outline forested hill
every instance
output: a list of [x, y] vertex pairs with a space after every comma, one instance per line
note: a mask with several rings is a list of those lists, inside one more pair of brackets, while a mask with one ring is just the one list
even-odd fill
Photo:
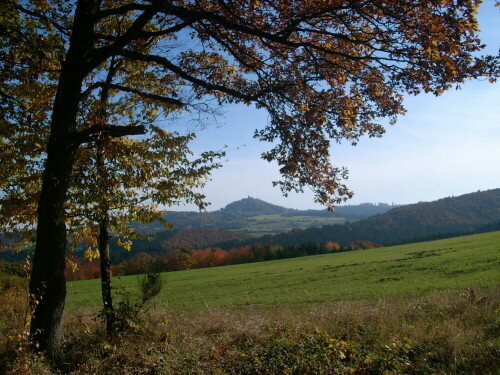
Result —
[[290, 210], [281, 206], [275, 205], [256, 198], [249, 197], [230, 203], [220, 211], [226, 214], [229, 214], [245, 216], [269, 215], [276, 214], [282, 214], [286, 213]]
[[[349, 221], [363, 219], [378, 214], [383, 213], [397, 206], [381, 203], [377, 204], [367, 203], [356, 205], [339, 206], [334, 213], [330, 212], [325, 209], [319, 210], [300, 210], [287, 208], [269, 203], [256, 198], [249, 197], [230, 203], [220, 210], [207, 212], [177, 211], [171, 211], [163, 217], [167, 222], [171, 223], [176, 230], [181, 230], [199, 228], [210, 228], [222, 230], [230, 230], [245, 231], [251, 223], [251, 217], [267, 215], [279, 215], [289, 217], [300, 217], [339, 218]], [[147, 224], [133, 223], [134, 227], [144, 234], [152, 234], [165, 231], [165, 227], [158, 222]]]
[[393, 209], [385, 213], [361, 220], [340, 225], [329, 225], [318, 228], [313, 228], [259, 238], [259, 242], [265, 242], [285, 245], [308, 242], [319, 242], [334, 241], [344, 245], [355, 240], [366, 240], [380, 243], [397, 242], [409, 239], [424, 237], [435, 234], [471, 230], [490, 223], [500, 221], [500, 188], [486, 191], [472, 193], [456, 197], [450, 197], [431, 202], [422, 202]]

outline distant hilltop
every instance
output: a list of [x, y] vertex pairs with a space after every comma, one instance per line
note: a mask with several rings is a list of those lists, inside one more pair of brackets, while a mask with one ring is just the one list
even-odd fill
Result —
[[220, 212], [229, 213], [245, 216], [270, 215], [277, 214], [288, 214], [308, 216], [322, 216], [326, 217], [331, 216], [345, 217], [349, 220], [357, 220], [375, 215], [384, 213], [395, 208], [401, 207], [402, 205], [382, 203], [365, 203], [354, 205], [337, 206], [334, 213], [330, 212], [325, 209], [316, 209], [302, 210], [287, 208], [266, 202], [260, 199], [249, 196], [248, 197], [228, 204], [223, 208], [219, 210]]
[[[343, 221], [354, 221], [385, 213], [390, 210], [401, 206], [397, 205], [363, 203], [365, 204], [340, 206], [336, 208], [335, 212], [330, 212], [325, 209], [317, 210], [300, 210], [288, 208], [266, 202], [260, 199], [251, 197], [249, 197], [230, 203], [223, 208], [215, 211], [202, 212], [188, 211], [170, 211], [164, 217], [165, 220], [173, 225], [174, 230], [181, 230], [203, 228], [210, 228], [222, 230], [244, 231], [248, 228], [249, 220], [254, 217], [264, 216], [279, 215], [283, 217], [310, 217], [311, 226], [315, 226], [327, 224], [323, 219], [342, 219]], [[149, 224], [133, 223], [134, 227], [144, 234], [153, 234], [161, 231], [165, 231], [165, 227], [157, 221]], [[313, 218], [318, 218], [315, 225]], [[265, 225], [264, 220], [260, 224]]]
[[289, 209], [276, 205], [266, 202], [260, 199], [254, 198], [249, 196], [249, 197], [230, 203], [224, 207], [221, 211], [235, 213], [247, 216], [267, 215], [276, 214], [282, 214], [287, 213]]

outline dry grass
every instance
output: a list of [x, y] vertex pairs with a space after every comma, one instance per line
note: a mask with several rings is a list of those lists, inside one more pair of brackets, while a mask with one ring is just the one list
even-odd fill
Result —
[[425, 297], [342, 302], [316, 305], [306, 310], [285, 306], [266, 307], [250, 306], [244, 308], [212, 309], [197, 314], [173, 312], [152, 308], [137, 320], [129, 321], [129, 328], [110, 339], [105, 338], [103, 323], [81, 311], [77, 314], [66, 315], [64, 320], [66, 357], [57, 369], [52, 369], [43, 358], [29, 353], [24, 326], [26, 303], [25, 282], [18, 283], [0, 292], [0, 305], [4, 306], [0, 320], [0, 373], [13, 374], [224, 374], [240, 373], [245, 374], [342, 374], [346, 373], [365, 374], [460, 374], [496, 374], [499, 357], [499, 288], [481, 291], [443, 292]]

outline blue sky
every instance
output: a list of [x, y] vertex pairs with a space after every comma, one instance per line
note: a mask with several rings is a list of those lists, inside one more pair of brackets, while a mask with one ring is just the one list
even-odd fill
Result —
[[[469, 81], [463, 85], [461, 90], [451, 90], [438, 97], [431, 95], [423, 95], [405, 98], [406, 115], [401, 117], [396, 125], [387, 127], [385, 137], [378, 139], [363, 138], [356, 147], [348, 145], [335, 145], [332, 149], [332, 161], [334, 165], [347, 167], [350, 172], [347, 184], [356, 195], [345, 204], [356, 204], [366, 202], [379, 202], [404, 204], [438, 199], [444, 197], [500, 187], [500, 82], [492, 84], [486, 81]], [[253, 140], [253, 131], [267, 124], [267, 114], [250, 107], [238, 105], [223, 107], [224, 115], [218, 119], [218, 123], [197, 132], [197, 140], [192, 144], [193, 150], [219, 149], [225, 145], [229, 146], [227, 161], [222, 169], [215, 172], [203, 191], [211, 205], [208, 210], [218, 209], [233, 201], [250, 196], [287, 207], [302, 209], [323, 209], [313, 202], [313, 192], [307, 191], [302, 194], [292, 194], [284, 198], [278, 188], [272, 188], [272, 181], [279, 178], [277, 167], [260, 159], [261, 153], [269, 148], [268, 144]], [[495, 0], [486, 0], [480, 8], [478, 17], [480, 24], [482, 41], [487, 44], [486, 53], [498, 54], [500, 43], [500, 8], [494, 6]], [[191, 210], [193, 206], [182, 206], [172, 209]]]

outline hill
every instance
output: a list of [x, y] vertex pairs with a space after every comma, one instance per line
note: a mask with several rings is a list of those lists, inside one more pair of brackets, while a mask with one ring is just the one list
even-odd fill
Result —
[[[209, 212], [170, 212], [163, 218], [173, 225], [173, 229], [166, 230], [162, 223], [156, 222], [145, 224], [132, 221], [132, 225], [140, 234], [155, 235], [155, 239], [151, 241], [141, 240], [134, 240], [131, 252], [124, 251], [116, 245], [116, 241], [111, 241], [111, 254], [113, 262], [120, 262], [142, 251], [154, 254], [162, 254], [176, 248], [191, 248], [198, 249], [223, 243], [227, 245], [233, 244], [237, 245], [243, 241], [250, 241], [250, 238], [287, 232], [296, 229], [304, 229], [331, 224], [343, 223], [350, 220], [355, 220], [386, 211], [395, 206], [368, 203], [357, 205], [340, 206], [335, 213], [324, 210], [302, 210], [291, 209], [271, 204], [259, 199], [248, 197], [229, 204], [221, 210]], [[10, 261], [18, 261], [26, 258], [26, 252], [0, 251], [0, 258]], [[79, 255], [84, 250], [80, 249], [75, 254]]]
[[[381, 203], [377, 204], [367, 203], [356, 205], [339, 206], [334, 213], [326, 210], [300, 210], [287, 208], [269, 203], [256, 198], [248, 197], [228, 204], [228, 205], [220, 210], [207, 212], [175, 211], [168, 212], [164, 217], [166, 221], [172, 224], [174, 229], [179, 230], [202, 228], [210, 228], [224, 230], [242, 231], [252, 235], [259, 236], [266, 234], [274, 234], [288, 231], [297, 228], [304, 228], [357, 220], [385, 212], [397, 206]], [[148, 224], [132, 223], [142, 234], [153, 234], [166, 230], [161, 224], [157, 222]], [[256, 229], [255, 221], [259, 221]]]
[[[498, 374], [498, 247], [500, 232], [402, 246], [243, 265], [163, 273], [163, 288], [151, 304], [141, 303], [138, 285], [144, 285], [145, 277], [124, 277], [113, 280], [115, 299], [122, 307], [116, 311], [131, 322], [117, 333], [119, 347], [104, 334], [102, 320], [92, 318], [102, 309], [99, 280], [68, 282], [65, 321], [65, 374], [115, 374], [117, 369], [135, 373], [264, 374], [305, 373], [368, 374]], [[26, 282], [18, 277], [4, 274], [11, 282], [0, 296], [4, 312], [0, 320], [0, 372], [55, 374], [43, 358], [39, 360], [23, 348], [30, 344], [23, 340]]]
[[283, 214], [288, 212], [289, 210], [286, 208], [266, 202], [262, 200], [250, 197], [248, 197], [231, 203], [221, 210], [222, 213], [245, 216], [271, 215], [276, 214]]
[[113, 246], [112, 258], [114, 262], [120, 262], [130, 257], [135, 253], [143, 251], [154, 254], [163, 254], [171, 250], [183, 248], [199, 249], [211, 246], [220, 246], [227, 248], [244, 243], [260, 242], [252, 238], [288, 232], [293, 230], [304, 229], [332, 224], [341, 224], [351, 220], [356, 220], [387, 211], [392, 208], [399, 207], [381, 203], [377, 204], [366, 203], [358, 205], [339, 206], [334, 213], [326, 210], [301, 210], [291, 209], [269, 203], [256, 198], [248, 197], [229, 204], [225, 207], [217, 211], [200, 213], [196, 212], [171, 212], [163, 218], [173, 225], [174, 230], [166, 230], [160, 223], [145, 224], [133, 223], [140, 233], [155, 235], [155, 239], [151, 241], [134, 240], [132, 252], [122, 252], [117, 246]]
[[395, 208], [385, 213], [361, 220], [340, 225], [329, 225], [318, 228], [312, 228], [304, 230], [298, 230], [274, 236], [263, 237], [258, 241], [283, 245], [298, 243], [336, 241], [343, 245], [356, 240], [366, 240], [381, 243], [396, 242], [443, 233], [471, 230], [500, 220], [500, 189], [486, 190], [455, 197], [450, 197], [431, 202], [423, 202]]

